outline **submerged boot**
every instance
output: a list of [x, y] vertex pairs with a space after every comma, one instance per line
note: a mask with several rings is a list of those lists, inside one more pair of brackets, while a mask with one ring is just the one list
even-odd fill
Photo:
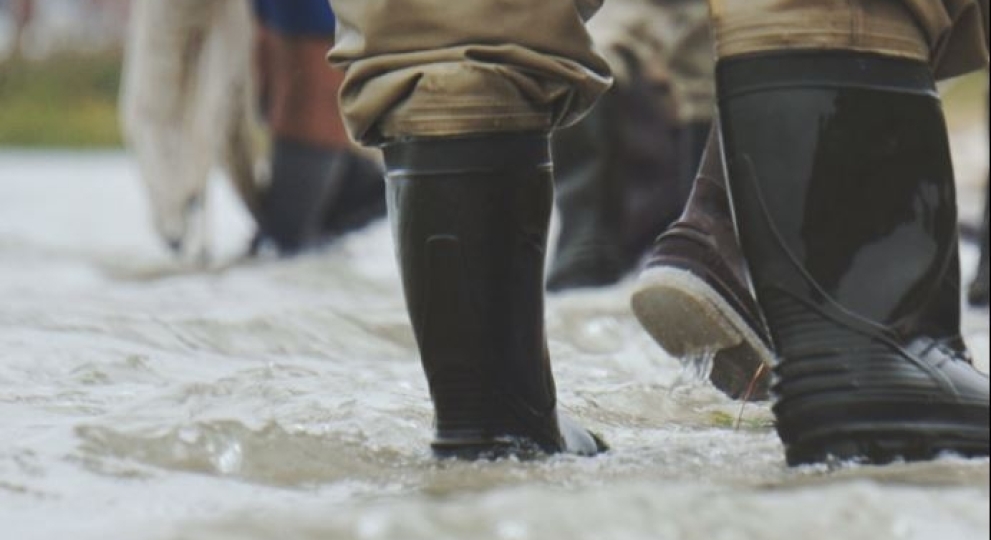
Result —
[[408, 309], [435, 409], [436, 435], [431, 447], [437, 456], [474, 459], [514, 455], [524, 457], [545, 453], [568, 452], [589, 455], [605, 450], [604, 443], [584, 429], [559, 416], [543, 324], [543, 268], [553, 192], [548, 137], [539, 133], [514, 133], [463, 138], [427, 138], [398, 141], [383, 147], [387, 170], [387, 198]]
[[712, 132], [686, 208], [679, 220], [657, 238], [637, 282], [631, 301], [632, 308], [642, 326], [670, 355], [689, 361], [712, 362], [708, 377], [714, 386], [734, 399], [762, 400], [767, 398], [773, 356], [760, 311], [749, 288], [746, 266], [735, 235], [724, 178], [716, 131]]
[[989, 454], [989, 385], [987, 376], [974, 368], [960, 336], [960, 289], [954, 181], [942, 111], [928, 66], [911, 61], [851, 52], [759, 55], [720, 61], [717, 72], [722, 135], [734, 216], [759, 303], [765, 316], [777, 354], [774, 413], [789, 465], [836, 459], [872, 462], [930, 459], [946, 451], [971, 457]]
[[680, 162], [698, 162], [699, 155], [685, 157], [680, 151], [691, 152], [699, 126], [695, 123], [675, 128], [673, 114], [656, 85], [643, 76], [643, 68], [630, 65], [631, 80], [613, 87], [603, 95], [588, 115], [575, 125], [555, 132], [553, 138], [556, 196], [561, 226], [547, 283], [549, 291], [612, 285], [635, 269], [659, 231], [668, 227], [681, 213], [690, 188], [691, 178], [684, 182], [679, 175]]

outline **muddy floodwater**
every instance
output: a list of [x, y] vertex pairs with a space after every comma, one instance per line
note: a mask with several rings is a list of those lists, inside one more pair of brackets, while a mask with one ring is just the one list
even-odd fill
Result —
[[[289, 260], [237, 260], [251, 230], [242, 211], [219, 178], [210, 190], [214, 262], [205, 270], [174, 264], [155, 239], [133, 163], [125, 154], [0, 151], [0, 538], [5, 540], [464, 539], [538, 540], [611, 539], [787, 540], [986, 539], [989, 534], [989, 460], [947, 457], [928, 464], [786, 468], [767, 404], [741, 406], [722, 397], [658, 348], [638, 326], [628, 307], [629, 282], [597, 291], [552, 295], [547, 302], [548, 333], [561, 404], [608, 440], [614, 450], [596, 458], [555, 457], [534, 462], [458, 463], [433, 461], [428, 452], [432, 411], [403, 306], [388, 228], [380, 222], [320, 253]], [[966, 311], [966, 338], [983, 370], [988, 367], [988, 311]], [[977, 254], [971, 244], [963, 244], [965, 278]], [[967, 186], [970, 213], [981, 190]]]

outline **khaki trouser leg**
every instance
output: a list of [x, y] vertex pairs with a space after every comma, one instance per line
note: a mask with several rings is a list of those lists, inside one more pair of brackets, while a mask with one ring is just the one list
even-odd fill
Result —
[[520, 130], [547, 130], [576, 121], [610, 84], [609, 70], [603, 59], [593, 52], [584, 24], [603, 0], [329, 0], [338, 20], [338, 36], [329, 60], [347, 70], [340, 94], [342, 111], [351, 136], [366, 144], [406, 136], [440, 136]]
[[985, 31], [988, 0], [709, 0], [717, 57], [722, 58], [751, 53], [787, 50], [854, 50], [929, 62], [938, 78], [947, 78], [978, 69], [986, 65], [988, 60]]

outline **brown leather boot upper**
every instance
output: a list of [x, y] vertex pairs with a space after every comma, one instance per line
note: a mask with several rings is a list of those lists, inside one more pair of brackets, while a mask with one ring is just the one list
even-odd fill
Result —
[[729, 303], [765, 343], [769, 342], [761, 313], [751, 292], [746, 264], [734, 230], [718, 146], [712, 135], [686, 206], [680, 218], [656, 239], [646, 262], [646, 268], [666, 266], [685, 270], [702, 279]]

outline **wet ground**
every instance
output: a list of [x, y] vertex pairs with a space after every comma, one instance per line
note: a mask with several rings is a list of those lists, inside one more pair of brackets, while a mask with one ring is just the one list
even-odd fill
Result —
[[[558, 295], [548, 299], [548, 330], [562, 404], [609, 440], [614, 450], [597, 458], [556, 457], [531, 463], [437, 463], [428, 455], [431, 410], [401, 298], [387, 228], [380, 223], [320, 253], [291, 260], [237, 261], [250, 232], [246, 218], [219, 179], [211, 192], [215, 263], [200, 271], [172, 263], [153, 235], [133, 165], [125, 154], [3, 151], [0, 160], [0, 538], [29, 539], [505, 539], [983, 539], [989, 536], [989, 462], [948, 457], [933, 463], [880, 467], [786, 468], [766, 404], [740, 408], [688, 374], [641, 331], [628, 308], [629, 282], [598, 291]], [[987, 155], [976, 156], [964, 147], [962, 213], [971, 218], [979, 205], [978, 175]], [[988, 311], [966, 313], [966, 337], [984, 370], [988, 365]], [[971, 270], [976, 250], [964, 244], [965, 273]]]

